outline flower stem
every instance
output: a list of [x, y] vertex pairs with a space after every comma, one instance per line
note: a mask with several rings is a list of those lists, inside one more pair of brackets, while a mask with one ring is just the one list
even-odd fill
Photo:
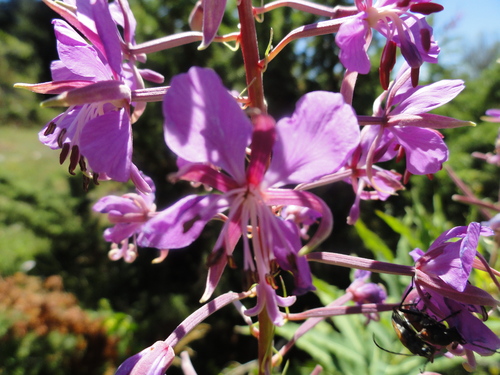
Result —
[[267, 310], [267, 306], [265, 306], [258, 316], [259, 324], [258, 354], [259, 370], [258, 375], [271, 375], [272, 359], [272, 352], [274, 332], [274, 326], [268, 314]]
[[240, 0], [238, 7], [239, 18], [241, 27], [240, 42], [246, 74], [246, 81], [248, 88], [249, 103], [250, 107], [260, 109], [263, 113], [267, 113], [267, 109], [265, 103], [263, 90], [262, 71], [262, 67], [259, 63], [259, 55], [255, 22], [251, 0]]

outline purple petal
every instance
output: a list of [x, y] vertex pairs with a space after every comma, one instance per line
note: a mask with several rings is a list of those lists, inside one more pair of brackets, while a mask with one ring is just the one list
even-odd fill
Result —
[[259, 314], [265, 306], [269, 317], [275, 326], [282, 326], [285, 322], [278, 306], [289, 307], [294, 303], [296, 299], [294, 296], [286, 297], [279, 297], [273, 288], [265, 282], [262, 282], [256, 285], [257, 295], [257, 304], [252, 308], [245, 311], [245, 315], [252, 316]]
[[111, 242], [119, 244], [122, 241], [130, 237], [140, 229], [143, 223], [119, 223], [112, 227], [108, 228], [104, 231], [104, 238], [107, 242]]
[[108, 213], [111, 211], [118, 211], [119, 213], [140, 212], [143, 210], [131, 199], [119, 196], [113, 196], [111, 195], [103, 197], [96, 202], [93, 207], [94, 211], [102, 213]]
[[92, 14], [98, 34], [103, 44], [104, 50], [102, 51], [105, 55], [108, 63], [115, 74], [115, 78], [121, 77], [122, 65], [122, 61], [123, 59], [118, 30], [111, 16], [107, 0], [92, 0]]
[[394, 111], [391, 111], [391, 114], [403, 113], [408, 114], [420, 114], [428, 112], [447, 103], [453, 99], [465, 88], [463, 80], [442, 80], [432, 84], [420, 87], [407, 91], [405, 97]]
[[418, 68], [422, 65], [423, 61], [422, 57], [417, 46], [410, 39], [409, 35], [404, 35], [400, 40], [400, 49], [402, 54], [404, 58], [411, 68]]
[[[210, 265], [208, 272], [205, 289], [203, 294], [201, 298], [200, 297], [200, 302], [203, 303], [209, 299], [212, 295], [215, 290], [227, 264], [227, 256], [223, 255], [218, 257], [215, 262]], [[214, 251], [221, 251], [221, 249], [218, 249]]]
[[51, 22], [54, 26], [54, 30], [57, 41], [59, 43], [70, 46], [87, 46], [89, 45], [66, 21], [59, 19], [55, 19]]
[[299, 232], [297, 226], [293, 223], [289, 221], [285, 221], [275, 218], [275, 224], [272, 228], [273, 231], [279, 228], [279, 233], [274, 233], [273, 253], [279, 266], [284, 270], [292, 272], [294, 279], [295, 288], [292, 294], [297, 295], [304, 294], [309, 291], [316, 290], [312, 283], [312, 275], [307, 261], [304, 256], [297, 256], [301, 246]]
[[207, 222], [216, 214], [221, 211], [217, 204], [221, 197], [220, 195], [210, 195], [204, 196], [190, 195], [180, 200], [176, 203], [165, 210], [158, 213], [158, 215], [151, 219], [142, 227], [142, 231], [137, 240], [138, 245], [144, 247], [152, 247], [160, 249], [176, 249], [185, 247], [192, 243], [200, 234]]
[[[39, 139], [41, 143], [49, 147], [54, 150], [59, 149], [58, 139], [61, 129], [66, 129], [66, 133], [62, 140], [61, 138], [62, 143], [70, 142], [73, 135], [75, 131], [76, 126], [71, 126], [76, 118], [82, 107], [78, 105], [78, 107], [68, 110], [57, 116], [52, 120], [48, 122], [45, 126], [38, 134]], [[46, 135], [44, 134], [51, 123], [57, 123], [58, 125], [56, 129], [53, 133]]]
[[497, 349], [500, 349], [500, 338], [487, 327], [483, 322], [468, 311], [461, 309], [457, 315], [450, 320], [450, 324], [453, 324], [457, 329], [460, 334], [465, 341], [464, 348], [472, 350], [483, 356], [494, 354]]
[[183, 74], [173, 77], [171, 87], [166, 94], [163, 105], [165, 141], [169, 148], [179, 156], [188, 161], [193, 162], [210, 163], [221, 168], [227, 172], [237, 181], [241, 183], [245, 182], [245, 148], [249, 144], [252, 131], [252, 124], [240, 107], [224, 87], [219, 77], [213, 70], [196, 67], [192, 67], [187, 74]]
[[61, 20], [53, 20], [54, 27], [58, 41], [57, 45], [59, 57], [64, 66], [68, 69], [78, 78], [84, 77], [93, 81], [106, 80], [110, 79], [111, 72], [102, 61], [97, 51], [93, 46], [86, 44], [82, 44], [82, 39], [67, 23]]
[[402, 128], [394, 127], [390, 129], [395, 135], [398, 141], [405, 150], [406, 156], [406, 161], [407, 169], [410, 173], [420, 175], [436, 173], [441, 169], [442, 165], [448, 158], [448, 149], [446, 145], [438, 134], [432, 130], [428, 129], [413, 127], [406, 127]]
[[122, 110], [109, 112], [90, 121], [86, 124], [81, 134], [80, 147], [81, 154], [87, 158], [89, 165], [94, 172], [100, 173], [104, 173], [116, 181], [125, 182], [129, 180], [130, 174], [132, 151], [132, 141], [130, 120], [128, 116], [128, 112], [123, 109]]
[[466, 235], [468, 228], [468, 226], [457, 226], [441, 234], [432, 244], [429, 249], [429, 251], [433, 250], [438, 247], [442, 244], [447, 242], [451, 239], [462, 238]]
[[[431, 63], [437, 63], [440, 49], [437, 43], [433, 37], [433, 29], [427, 22], [422, 15], [414, 15], [403, 20], [408, 28], [409, 32], [412, 36], [415, 42], [415, 46], [416, 46], [423, 61]], [[428, 35], [426, 37], [427, 41], [424, 43], [422, 36], [422, 30], [425, 30], [424, 35]], [[430, 42], [430, 47], [427, 49], [423, 46]], [[430, 36], [430, 40], [428, 40], [428, 36]]]
[[224, 13], [226, 5], [227, 0], [204, 0], [203, 3], [203, 27], [202, 25], [203, 38], [201, 46], [198, 48], [202, 49], [206, 48], [212, 41], [215, 37], [222, 20]]
[[[431, 246], [428, 252], [424, 254], [417, 261], [417, 268], [429, 275], [438, 277], [448, 285], [459, 292], [463, 292], [466, 288], [468, 279], [472, 269], [474, 259], [477, 252], [477, 248], [481, 232], [481, 224], [474, 222], [467, 226], [456, 227], [442, 234]], [[451, 240], [461, 238], [452, 242]]]
[[500, 109], [490, 109], [486, 111], [486, 115], [496, 117], [500, 117]]
[[[124, 38], [126, 43], [135, 44], [135, 32], [137, 23], [133, 14], [131, 10], [127, 0], [120, 1], [118, 0], [109, 3], [109, 9], [113, 19], [116, 23], [124, 28]], [[126, 21], [124, 18], [124, 12], [125, 13]], [[122, 5], [124, 9], [122, 10]]]
[[460, 257], [461, 267], [464, 277], [458, 279], [450, 277], [450, 275], [442, 276], [441, 279], [459, 291], [463, 291], [466, 287], [468, 278], [472, 270], [473, 261], [477, 253], [477, 249], [480, 236], [481, 226], [479, 223], [473, 222], [467, 228], [467, 234], [461, 242], [459, 257]]
[[346, 69], [358, 72], [362, 74], [367, 74], [370, 70], [370, 63], [368, 55], [365, 48], [366, 36], [370, 29], [367, 22], [364, 18], [367, 15], [363, 12], [356, 18], [341, 25], [335, 39], [337, 44], [340, 48], [340, 52], [339, 56], [340, 60]]
[[342, 167], [360, 141], [360, 132], [356, 116], [351, 106], [345, 103], [341, 94], [319, 91], [307, 94], [300, 99], [291, 118], [284, 118], [277, 123], [278, 138], [273, 151], [273, 159], [264, 179], [271, 185], [282, 185], [293, 183], [309, 182], [329, 173], [333, 173]]

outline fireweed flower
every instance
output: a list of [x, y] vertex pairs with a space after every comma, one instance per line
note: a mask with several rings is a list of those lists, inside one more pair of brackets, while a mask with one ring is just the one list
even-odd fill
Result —
[[[368, 282], [371, 272], [357, 269], [354, 273], [354, 280], [346, 290], [346, 291], [352, 295], [352, 299], [357, 305], [361, 305], [369, 303], [384, 303], [387, 297], [387, 294], [384, 288], [380, 285], [374, 283]], [[378, 321], [380, 316], [376, 313], [365, 314], [369, 320], [373, 320]]]
[[414, 281], [415, 289], [405, 302], [414, 304], [418, 310], [423, 311], [432, 316], [438, 321], [446, 321], [450, 328], [455, 328], [463, 340], [460, 344], [455, 343], [447, 349], [452, 353], [458, 355], [466, 355], [469, 362], [467, 366], [474, 367], [474, 362], [473, 352], [483, 355], [490, 355], [500, 348], [500, 339], [477, 317], [473, 313], [480, 314], [483, 320], [488, 319], [484, 306], [497, 306], [498, 302], [487, 292], [471, 284], [468, 279], [473, 268], [478, 268], [490, 272], [492, 279], [496, 281], [487, 263], [477, 251], [478, 243], [480, 236], [489, 236], [493, 234], [492, 230], [474, 222], [466, 226], [456, 227], [444, 233], [434, 241], [426, 253], [417, 248], [410, 253], [415, 260], [415, 274]]
[[[462, 80], [444, 80], [425, 86], [411, 87], [409, 80], [411, 72], [408, 66], [404, 66], [397, 77], [388, 90], [383, 93], [374, 103], [374, 111], [373, 124], [376, 124], [377, 134], [372, 143], [367, 160], [367, 166], [368, 177], [372, 180], [371, 166], [377, 152], [382, 148], [386, 149], [386, 154], [379, 160], [387, 160], [396, 156], [401, 157], [403, 150], [406, 155], [406, 167], [407, 173], [420, 175], [437, 173], [442, 167], [442, 163], [448, 159], [448, 149], [437, 129], [474, 125], [474, 123], [428, 113], [426, 113], [447, 103], [456, 97], [465, 88]], [[365, 121], [370, 124], [370, 117]]]
[[[279, 214], [279, 207], [291, 205], [310, 208], [321, 215], [321, 221], [315, 234], [302, 250], [309, 251], [326, 237], [332, 226], [332, 216], [324, 202], [311, 193], [277, 188], [281, 186], [312, 180], [340, 168], [359, 140], [359, 129], [352, 108], [345, 104], [341, 95], [324, 92], [312, 92], [299, 100], [293, 117], [282, 119], [276, 125], [270, 116], [256, 115], [252, 123], [223, 86], [218, 76], [211, 70], [194, 67], [187, 73], [174, 77], [164, 100], [164, 124], [165, 140], [169, 148], [185, 162], [175, 177], [209, 186], [220, 193], [187, 196], [146, 223], [142, 229], [143, 235], [138, 243], [142, 246], [173, 249], [187, 246], [197, 238], [208, 221], [216, 216], [225, 220], [220, 235], [208, 260], [209, 270], [203, 301], [210, 298], [227, 264], [234, 267], [233, 252], [239, 238], [243, 240], [244, 267], [250, 282], [256, 284], [257, 305], [246, 313], [250, 315], [258, 314], [265, 306], [272, 321], [279, 326], [284, 321], [277, 306], [290, 306], [295, 297], [284, 298], [276, 295], [274, 277], [277, 266], [292, 273], [295, 278], [296, 294], [313, 289], [308, 263], [299, 253], [301, 245], [299, 228], [292, 220], [285, 220]], [[246, 149], [252, 144], [248, 164]], [[227, 216], [221, 214], [229, 209]]]
[[[482, 159], [491, 164], [495, 165], [500, 166], [500, 131], [495, 142], [495, 148], [494, 153], [489, 153], [483, 154], [485, 153], [476, 152], [472, 153], [472, 156], [477, 158]], [[489, 122], [500, 122], [500, 109], [490, 109], [486, 111], [486, 116], [481, 116], [481, 120]]]
[[365, 126], [361, 132], [361, 140], [359, 145], [352, 155], [345, 167], [338, 173], [350, 172], [350, 176], [344, 180], [352, 185], [355, 195], [355, 200], [350, 210], [347, 222], [352, 225], [358, 220], [360, 213], [360, 206], [361, 200], [379, 200], [384, 201], [404, 188], [400, 181], [401, 175], [393, 171], [388, 171], [374, 164], [385, 161], [391, 158], [387, 156], [388, 138], [388, 134], [382, 135], [382, 140], [372, 153], [372, 159], [369, 166], [367, 163], [367, 158], [374, 142], [377, 137], [378, 130], [373, 126]]
[[406, 183], [411, 174], [433, 174], [440, 170], [448, 157], [448, 149], [437, 129], [473, 125], [475, 123], [427, 113], [455, 98], [464, 89], [463, 80], [443, 80], [430, 85], [413, 87], [410, 81], [411, 71], [408, 65], [404, 65], [393, 84], [374, 102], [374, 116], [358, 116], [359, 123], [366, 126], [362, 128], [360, 143], [344, 166], [335, 173], [323, 177], [318, 181], [300, 186], [301, 190], [342, 180], [352, 184], [356, 197], [348, 218], [348, 224], [354, 224], [359, 217], [361, 200], [384, 200], [405, 187], [400, 183], [401, 177], [397, 172], [384, 170], [376, 164], [406, 155], [406, 169], [404, 181]]
[[[124, 33], [126, 41], [133, 42], [133, 29], [135, 23], [125, 0], [120, 2], [123, 6], [121, 18], [115, 22], [113, 18], [107, 1], [96, 0], [91, 2], [83, 1], [69, 2], [67, 7], [58, 8], [51, 0], [46, 2], [68, 19], [88, 40], [83, 39], [67, 22], [60, 20], [53, 20], [60, 60], [54, 61], [51, 66], [53, 81], [35, 85], [17, 85], [39, 93], [58, 94], [55, 98], [46, 101], [45, 105], [61, 105], [69, 107], [66, 111], [49, 122], [39, 134], [40, 141], [53, 149], [61, 149], [60, 160], [61, 164], [69, 157], [69, 172], [73, 174], [78, 165], [84, 174], [85, 181], [111, 178], [124, 183], [130, 179], [140, 188], [148, 188], [132, 162], [131, 107], [131, 90], [144, 87], [139, 71], [133, 69], [130, 62], [122, 63], [123, 59], [131, 56], [124, 56], [122, 52], [122, 42], [117, 27], [118, 22], [125, 24]], [[113, 13], [117, 19], [116, 3], [112, 3]], [[135, 117], [142, 113], [143, 105], [138, 105], [139, 111]], [[76, 5], [74, 12], [70, 12], [71, 5]]]
[[[137, 188], [137, 193], [130, 193], [120, 196], [106, 196], [102, 198], [93, 206], [93, 210], [102, 213], [107, 214], [109, 221], [115, 225], [105, 230], [104, 235], [105, 240], [112, 243], [111, 249], [108, 254], [110, 260], [117, 260], [122, 258], [129, 263], [133, 262], [137, 256], [137, 243], [136, 239], [141, 236], [141, 229], [148, 220], [156, 215], [155, 194], [155, 187], [153, 182], [148, 176], [143, 176], [144, 181], [148, 182], [150, 193], [145, 194]], [[159, 258], [157, 258], [152, 262], [156, 263], [162, 261], [166, 256], [169, 250], [162, 250]]]
[[58, 41], [58, 50], [61, 60], [54, 62], [51, 69], [54, 82], [67, 81], [87, 81], [89, 85], [69, 91], [68, 95], [76, 95], [80, 97], [87, 93], [95, 92], [96, 87], [106, 84], [118, 84], [122, 92], [128, 92], [128, 97], [121, 100], [112, 100], [106, 89], [100, 98], [94, 98], [95, 102], [73, 104], [76, 99], [68, 100], [70, 105], [67, 111], [50, 121], [39, 134], [41, 142], [53, 149], [61, 148], [60, 163], [70, 156], [69, 172], [73, 173], [79, 162], [83, 172], [88, 172], [83, 160], [86, 159], [92, 171], [89, 176], [103, 174], [116, 180], [125, 182], [130, 178], [132, 145], [130, 119], [128, 107], [130, 99], [130, 90], [126, 85], [118, 83], [122, 72], [120, 67], [118, 72], [113, 70], [106, 59], [95, 47], [90, 45], [71, 28], [64, 20], [54, 20], [55, 30]]
[[399, 47], [404, 58], [412, 69], [412, 78], [413, 86], [417, 86], [419, 69], [424, 61], [436, 63], [439, 49], [432, 37], [432, 29], [427, 23], [424, 16], [442, 10], [443, 6], [424, 0], [409, 1], [389, 0], [380, 0], [373, 4], [373, 0], [354, 0], [359, 13], [341, 25], [336, 37], [336, 42], [340, 49], [339, 58], [346, 69], [364, 74], [368, 73], [370, 69], [370, 63], [367, 50], [371, 40], [371, 28], [375, 29], [387, 38], [387, 43], [383, 51], [379, 70], [382, 86], [387, 89], [389, 82], [389, 75], [394, 66], [396, 59], [396, 47]]

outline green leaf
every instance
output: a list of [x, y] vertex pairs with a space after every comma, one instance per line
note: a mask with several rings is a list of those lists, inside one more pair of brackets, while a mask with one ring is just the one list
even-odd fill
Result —
[[355, 226], [358, 234], [366, 247], [373, 252], [377, 259], [383, 259], [387, 261], [393, 261], [394, 257], [392, 250], [386, 246], [383, 240], [375, 233], [366, 227], [364, 223], [359, 219], [354, 226]]
[[392, 216], [377, 210], [375, 213], [394, 231], [399, 234], [406, 239], [412, 248], [421, 248], [425, 246], [415, 235], [415, 231], [409, 227], [405, 225], [402, 221]]

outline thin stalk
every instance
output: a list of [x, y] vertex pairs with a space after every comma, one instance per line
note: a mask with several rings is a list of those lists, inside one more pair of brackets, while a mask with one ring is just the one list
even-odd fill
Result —
[[274, 333], [274, 327], [273, 323], [270, 319], [267, 310], [267, 306], [265, 306], [262, 311], [258, 314], [259, 328], [258, 351], [258, 361], [259, 365], [258, 374], [261, 375], [271, 375], [272, 357], [272, 352]]
[[238, 7], [239, 18], [241, 27], [240, 40], [240, 44], [242, 52], [246, 75], [246, 81], [248, 88], [249, 106], [253, 108], [258, 108], [263, 113], [267, 113], [264, 97], [262, 75], [262, 67], [259, 63], [259, 55], [256, 30], [252, 4], [251, 0], [240, 0]]

